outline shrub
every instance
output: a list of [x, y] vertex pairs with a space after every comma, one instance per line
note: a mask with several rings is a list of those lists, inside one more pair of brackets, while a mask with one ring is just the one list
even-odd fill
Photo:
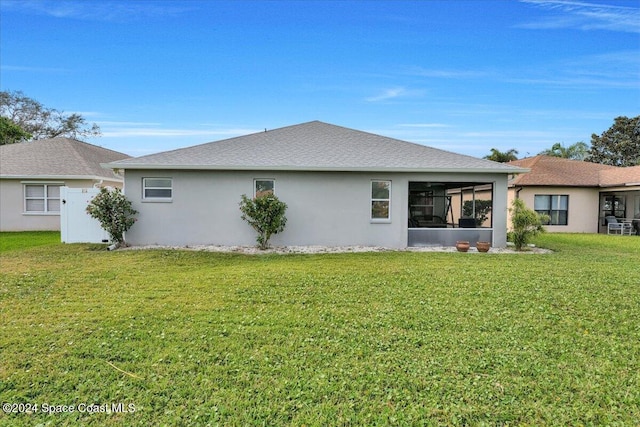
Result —
[[515, 246], [516, 250], [520, 251], [525, 246], [526, 246], [532, 237], [544, 231], [543, 224], [549, 221], [548, 215], [542, 215], [526, 207], [522, 199], [513, 199], [512, 206], [509, 210], [511, 214], [512, 229], [510, 233], [511, 239]]
[[244, 193], [241, 197], [240, 208], [242, 215], [242, 219], [247, 221], [258, 233], [257, 239], [258, 247], [263, 250], [268, 248], [271, 235], [283, 231], [287, 220], [285, 216], [287, 205], [281, 201], [273, 194], [268, 193], [252, 199], [248, 198]]
[[476, 226], [479, 227], [483, 225], [486, 220], [487, 222], [488, 216], [492, 209], [492, 200], [483, 200], [479, 199], [474, 201], [470, 200], [465, 201], [463, 205], [463, 216], [471, 218], [473, 215], [474, 203], [475, 205], [475, 218]]
[[136, 220], [133, 216], [139, 212], [133, 209], [130, 201], [125, 196], [119, 188], [111, 189], [104, 187], [100, 189], [99, 194], [94, 197], [86, 208], [86, 212], [92, 217], [99, 221], [103, 229], [107, 231], [112, 242], [118, 246], [124, 245], [124, 233], [129, 230]]

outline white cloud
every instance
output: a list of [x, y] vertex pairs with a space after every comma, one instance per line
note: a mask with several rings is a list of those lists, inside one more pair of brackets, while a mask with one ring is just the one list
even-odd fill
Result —
[[403, 95], [407, 91], [401, 87], [395, 87], [397, 88], [386, 89], [381, 93], [377, 95], [370, 97], [366, 98], [366, 101], [370, 102], [374, 102], [383, 101], [391, 99], [396, 98]]
[[192, 9], [189, 2], [179, 3], [179, 7], [174, 3], [143, 1], [84, 1], [62, 0], [2, 0], [2, 10], [7, 10], [25, 13], [31, 13], [66, 19], [73, 19], [93, 21], [124, 22], [157, 17], [172, 17]]
[[450, 125], [438, 123], [417, 123], [411, 124], [407, 123], [409, 124], [398, 124], [399, 127], [420, 128], [446, 128], [451, 127]]
[[134, 123], [135, 127], [130, 127], [128, 122], [115, 123], [111, 122], [111, 124], [105, 126], [104, 123], [100, 123], [103, 137], [114, 138], [145, 137], [165, 138], [199, 136], [206, 138], [229, 137], [242, 135], [259, 132], [257, 129], [237, 128], [229, 128], [207, 129], [197, 128], [193, 129], [187, 128], [178, 128], [146, 127]]
[[640, 75], [638, 71], [640, 67], [640, 56], [637, 51], [621, 51], [595, 55], [590, 55], [569, 59], [546, 65], [544, 68], [539, 67], [528, 70], [527, 75], [520, 77], [505, 77], [504, 81], [512, 83], [574, 87], [581, 89], [588, 88], [618, 88], [636, 90], [640, 87]]
[[394, 87], [392, 88], [386, 89], [376, 95], [369, 97], [365, 98], [365, 101], [370, 102], [375, 102], [386, 101], [398, 98], [417, 97], [424, 95], [424, 90], [418, 90], [414, 89], [410, 90], [403, 87]]
[[73, 70], [63, 68], [55, 67], [40, 67], [32, 66], [10, 65], [0, 65], [0, 70], [4, 72], [9, 72], [13, 71], [18, 72], [52, 73], [56, 73], [58, 74], [71, 72]]
[[573, 28], [583, 30], [605, 30], [623, 32], [640, 33], [640, 7], [622, 6], [586, 2], [566, 0], [520, 0], [524, 3], [532, 4], [555, 13], [554, 15], [545, 17], [538, 20], [516, 25], [517, 28], [541, 29]]
[[[524, 123], [519, 116], [516, 121], [505, 126], [497, 126], [490, 128], [481, 124], [468, 124], [466, 120], [459, 120], [459, 123], [442, 127], [438, 126], [406, 126], [398, 125], [388, 128], [367, 129], [368, 132], [383, 135], [432, 147], [479, 157], [489, 154], [491, 148], [496, 148], [503, 151], [514, 148], [518, 150], [520, 157], [534, 155], [560, 141], [572, 143], [581, 140], [588, 140], [589, 133], [583, 129], [575, 129], [571, 127], [537, 128], [529, 123]], [[514, 113], [525, 118], [537, 111], [529, 110]], [[505, 113], [504, 106], [496, 105], [494, 109]], [[480, 106], [480, 111], [485, 111], [487, 106]], [[468, 108], [474, 109], [477, 107], [469, 104]], [[562, 114], [567, 112], [557, 111]]]
[[406, 72], [406, 74], [423, 77], [451, 79], [459, 79], [482, 78], [491, 77], [494, 73], [486, 71], [476, 70], [465, 70], [443, 69], [429, 69], [417, 66], [409, 68]]
[[161, 124], [162, 123], [152, 122], [137, 122], [117, 121], [101, 121], [98, 123], [102, 126], [160, 126]]
[[[431, 78], [456, 79], [480, 79], [486, 81], [491, 81], [529, 85], [573, 87], [581, 89], [590, 88], [614, 88], [637, 90], [640, 86], [640, 54], [633, 50], [627, 50], [594, 55], [575, 56], [567, 59], [540, 63], [529, 62], [525, 69], [477, 70], [454, 70], [427, 69], [417, 66], [408, 68], [397, 73], [401, 76], [406, 75]], [[399, 92], [397, 87], [395, 92], [390, 89], [385, 93], [366, 99], [370, 101], [382, 100], [396, 96], [408, 96], [408, 91]]]

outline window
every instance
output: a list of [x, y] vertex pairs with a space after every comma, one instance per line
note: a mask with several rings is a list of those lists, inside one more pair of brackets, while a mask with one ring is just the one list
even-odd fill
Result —
[[143, 200], [171, 201], [172, 197], [172, 178], [143, 178]]
[[275, 180], [271, 179], [254, 179], [254, 197], [258, 197], [263, 196], [269, 194], [274, 194], [275, 190]]
[[547, 225], [568, 225], [568, 195], [535, 195], [534, 200], [534, 209], [537, 213], [549, 215], [550, 220]]
[[25, 198], [24, 209], [26, 213], [54, 213], [58, 214], [60, 211], [60, 190], [61, 184], [26, 184], [24, 187], [24, 194]]
[[388, 222], [390, 219], [391, 181], [371, 181], [371, 220], [379, 222]]
[[604, 202], [602, 208], [602, 218], [605, 218], [607, 216], [614, 216], [617, 218], [624, 218], [626, 210], [626, 201], [625, 196], [604, 195]]

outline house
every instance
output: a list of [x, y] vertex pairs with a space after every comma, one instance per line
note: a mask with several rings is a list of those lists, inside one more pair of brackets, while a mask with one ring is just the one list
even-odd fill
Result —
[[[321, 245], [332, 246], [359, 245], [401, 248], [420, 245], [453, 245], [456, 240], [491, 241], [494, 246], [506, 246], [507, 185], [509, 175], [527, 171], [520, 167], [492, 162], [369, 133], [315, 121], [181, 149], [113, 162], [104, 166], [125, 172], [125, 193], [139, 212], [136, 223], [127, 233], [127, 241], [132, 244], [192, 245], [196, 244], [255, 245], [255, 232], [241, 217], [239, 206], [242, 193], [250, 197], [272, 191], [289, 206], [286, 213], [288, 220], [285, 230], [271, 239], [274, 245]], [[459, 219], [462, 214], [453, 210], [451, 190], [468, 189], [476, 186], [491, 187], [493, 210], [490, 222], [481, 227], [459, 228]]]
[[62, 186], [77, 188], [90, 188], [96, 186], [122, 186], [123, 179], [112, 171], [102, 168], [99, 164], [125, 159], [127, 155], [69, 138], [60, 137], [0, 146], [0, 231], [55, 230], [60, 230], [60, 190]]
[[619, 167], [542, 155], [509, 162], [509, 164], [530, 169], [529, 173], [516, 176], [509, 184], [509, 201], [516, 197], [522, 198], [526, 205], [540, 213], [548, 214], [552, 218], [546, 227], [547, 231], [556, 232], [607, 233], [607, 226], [605, 218], [609, 216], [630, 220], [640, 213], [640, 166], [630, 167]]

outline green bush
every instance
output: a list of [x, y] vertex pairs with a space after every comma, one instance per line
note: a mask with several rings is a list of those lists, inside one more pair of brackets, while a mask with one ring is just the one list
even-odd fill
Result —
[[513, 199], [512, 206], [509, 210], [511, 214], [512, 229], [509, 234], [510, 240], [514, 243], [516, 250], [520, 251], [523, 247], [527, 245], [532, 237], [544, 231], [543, 224], [549, 221], [548, 215], [542, 215], [526, 207], [522, 199]]
[[[463, 216], [469, 218], [474, 217], [476, 224], [477, 227], [481, 227], [488, 218], [488, 216], [492, 209], [492, 200], [468, 200], [464, 202], [463, 207]], [[475, 217], [474, 216], [474, 203], [475, 205]]]
[[269, 193], [250, 200], [244, 193], [241, 197], [240, 208], [242, 215], [242, 219], [247, 221], [258, 233], [257, 239], [258, 247], [263, 250], [268, 248], [271, 235], [283, 231], [287, 220], [285, 216], [287, 205], [281, 201], [273, 194]]
[[133, 209], [130, 201], [125, 196], [119, 188], [111, 189], [104, 187], [100, 189], [100, 193], [94, 197], [87, 207], [86, 212], [92, 217], [99, 221], [103, 229], [107, 231], [112, 242], [118, 246], [124, 245], [124, 233], [129, 230], [136, 220], [133, 216], [139, 212]]

